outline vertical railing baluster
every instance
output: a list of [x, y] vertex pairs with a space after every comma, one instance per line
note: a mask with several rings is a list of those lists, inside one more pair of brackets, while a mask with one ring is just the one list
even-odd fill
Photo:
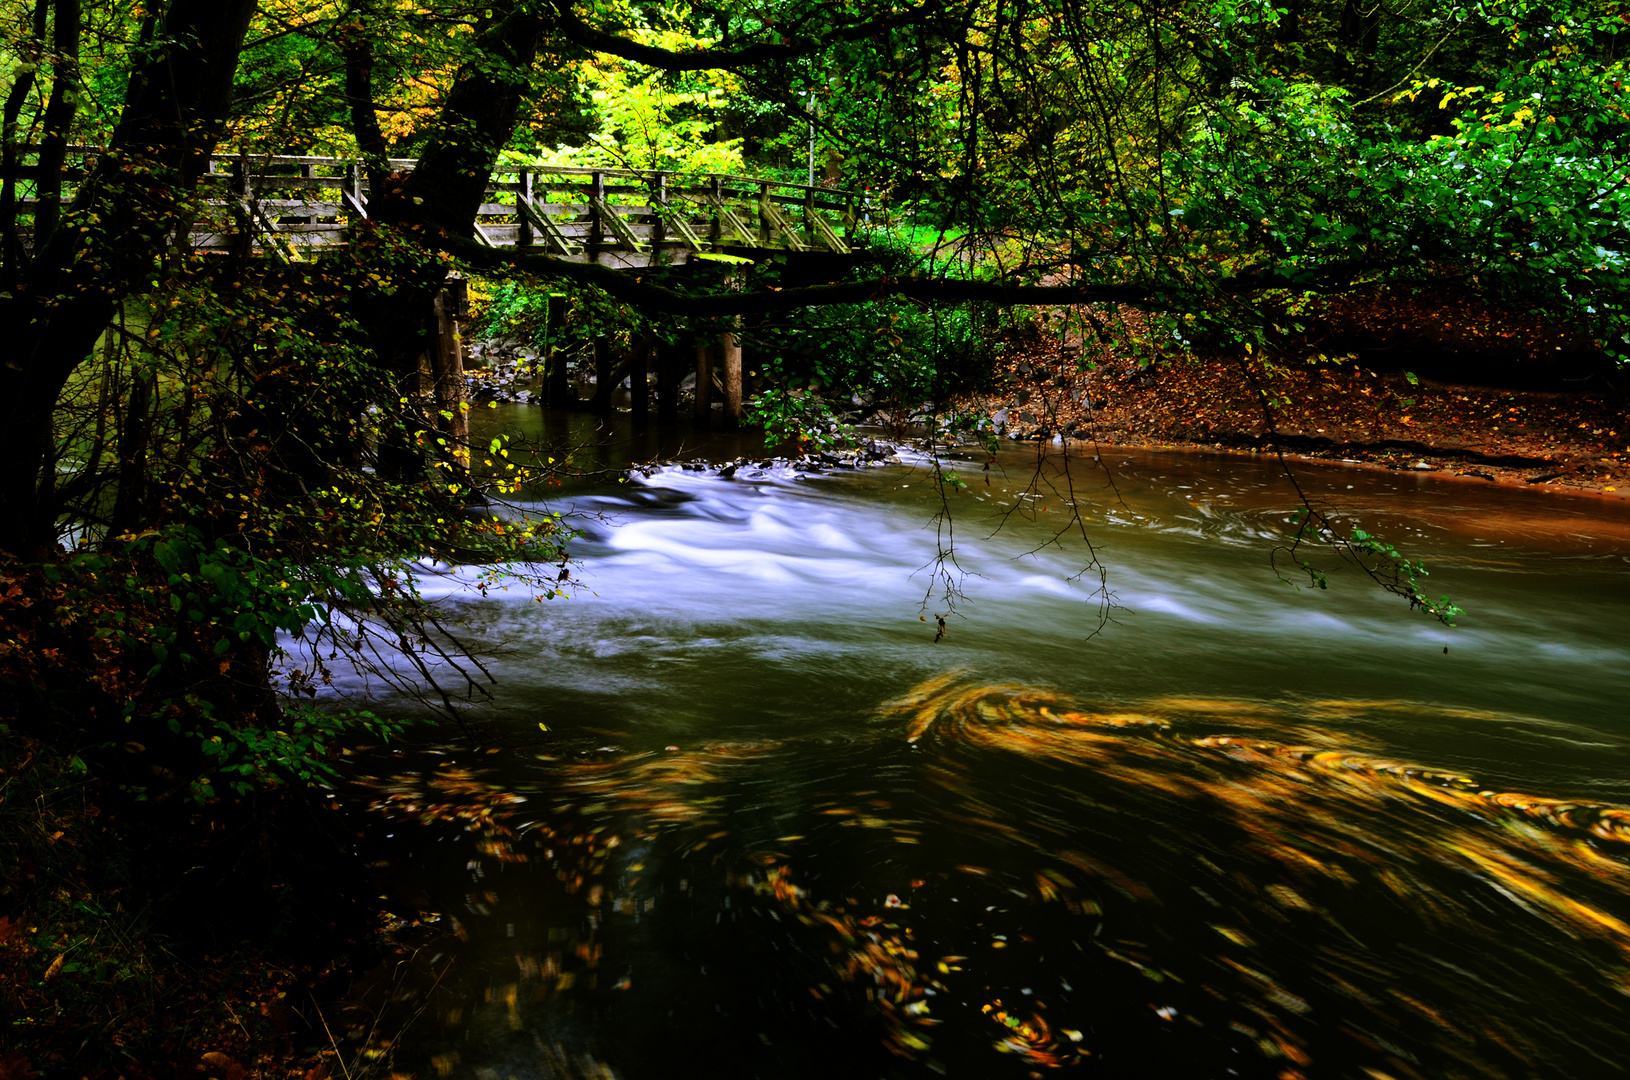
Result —
[[352, 162], [347, 166], [345, 183], [352, 202], [352, 212], [366, 217], [367, 195], [365, 174], [362, 165], [357, 162]]
[[668, 210], [669, 200], [667, 185], [667, 173], [658, 170], [655, 174], [655, 182], [651, 187], [652, 197], [651, 207], [653, 216], [652, 241], [653, 262], [655, 262], [655, 255], [666, 238], [666, 214]]
[[523, 208], [530, 208], [532, 201], [532, 172], [524, 168], [517, 172], [516, 210], [517, 232], [517, 247], [531, 247], [535, 241], [531, 218]]
[[595, 171], [591, 177], [590, 228], [589, 236], [591, 261], [598, 262], [599, 250], [603, 242], [603, 235], [609, 224], [603, 221], [599, 207], [604, 204], [605, 194], [604, 172]]
[[721, 243], [723, 231], [721, 208], [723, 196], [722, 178], [716, 174], [710, 177], [710, 184], [712, 219], [710, 233], [710, 237], [716, 247]]

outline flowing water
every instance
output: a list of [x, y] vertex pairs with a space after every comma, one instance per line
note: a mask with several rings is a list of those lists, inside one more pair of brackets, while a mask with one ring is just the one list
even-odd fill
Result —
[[[1620, 1075], [1630, 1058], [1630, 702], [1630, 515], [1607, 502], [1312, 464], [1298, 470], [1310, 494], [1429, 563], [1432, 585], [1468, 610], [1459, 629], [1441, 627], [1343, 569], [1325, 590], [1284, 584], [1269, 562], [1295, 498], [1276, 463], [1237, 457], [1119, 452], [1069, 463], [1011, 452], [989, 472], [967, 462], [949, 495], [959, 598], [948, 608], [934, 567], [945, 538], [941, 489], [924, 466], [822, 473], [746, 468], [729, 478], [677, 468], [557, 499], [580, 528], [576, 595], [539, 604], [521, 590], [484, 599], [449, 586], [448, 611], [489, 654], [500, 681], [482, 744], [423, 744], [363, 760], [357, 788], [381, 892], [409, 918], [407, 950], [336, 1020], [337, 1036], [402, 1072], [455, 1077], [1110, 1077], [1587, 1077]], [[1102, 622], [1098, 578], [1067, 529], [1075, 504], [1105, 568], [1115, 604]]]

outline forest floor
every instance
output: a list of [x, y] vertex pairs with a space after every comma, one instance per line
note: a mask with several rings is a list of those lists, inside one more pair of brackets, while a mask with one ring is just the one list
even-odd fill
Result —
[[999, 360], [995, 391], [961, 403], [994, 419], [1004, 437], [1035, 438], [1061, 434], [1111, 445], [1203, 448], [1227, 451], [1279, 450], [1291, 455], [1395, 469], [1444, 472], [1499, 483], [1605, 494], [1610, 498], [1630, 495], [1630, 403], [1600, 384], [1579, 390], [1544, 390], [1449, 383], [1368, 368], [1359, 362], [1271, 365], [1252, 359], [1215, 357], [1148, 364], [1109, 354], [1083, 365], [1078, 346], [1053, 340], [1011, 343]]
[[[278, 842], [284, 823], [264, 814], [258, 820], [230, 813], [178, 813], [160, 828], [110, 784], [91, 775], [83, 761], [0, 722], [0, 1018], [0, 1080], [322, 1080], [347, 1074], [319, 1001], [330, 1002], [387, 944], [385, 918], [351, 899], [332, 873], [298, 882], [282, 874], [267, 851], [292, 843], [323, 847], [316, 831], [295, 817], [301, 836]], [[259, 896], [234, 870], [254, 878], [271, 874], [289, 888]], [[0, 618], [0, 638], [12, 628]]]

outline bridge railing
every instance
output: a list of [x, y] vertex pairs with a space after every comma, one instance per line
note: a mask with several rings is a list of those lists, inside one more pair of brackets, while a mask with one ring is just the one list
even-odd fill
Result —
[[[739, 175], [554, 166], [502, 166], [493, 173], [474, 223], [475, 238], [494, 247], [538, 247], [566, 259], [639, 267], [655, 261], [682, 262], [697, 254], [770, 250], [848, 252], [865, 208], [851, 192], [824, 185], [807, 185]], [[366, 214], [371, 193], [361, 163], [351, 159], [289, 155], [262, 156], [212, 155], [191, 240], [199, 250], [248, 250], [288, 259], [343, 243], [348, 225]], [[19, 210], [29, 214], [33, 208], [34, 146], [19, 148]], [[96, 147], [71, 147], [70, 162], [80, 162], [100, 152]], [[65, 171], [66, 199], [85, 170], [76, 166]], [[409, 172], [417, 162], [411, 159], [391, 159], [390, 168]]]
[[599, 247], [624, 249], [640, 253], [666, 245], [698, 252], [731, 248], [846, 251], [862, 210], [852, 193], [824, 185], [808, 185], [729, 174], [691, 174], [660, 170], [645, 171], [554, 166], [499, 168], [488, 188], [496, 201], [484, 205], [477, 225], [493, 244], [543, 244], [568, 257]]

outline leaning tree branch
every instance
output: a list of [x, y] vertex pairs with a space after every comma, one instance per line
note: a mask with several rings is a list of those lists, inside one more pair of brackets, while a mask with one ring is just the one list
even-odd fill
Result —
[[1011, 280], [980, 280], [933, 276], [881, 276], [865, 280], [795, 288], [737, 292], [697, 293], [675, 289], [651, 280], [650, 275], [620, 270], [594, 263], [573, 263], [543, 253], [489, 248], [472, 240], [443, 234], [436, 245], [467, 267], [494, 273], [519, 272], [596, 287], [617, 299], [652, 312], [707, 317], [765, 313], [834, 304], [860, 303], [898, 296], [928, 302], [982, 302], [1002, 307], [1122, 304], [1145, 310], [1189, 310], [1203, 305], [1208, 297], [1246, 295], [1272, 289], [1335, 292], [1353, 287], [1361, 277], [1379, 269], [1375, 264], [1352, 262], [1305, 270], [1264, 270], [1208, 281], [1203, 290], [1181, 283], [1078, 283], [1038, 286]]
[[945, 5], [938, 0], [928, 0], [924, 3], [885, 16], [840, 26], [824, 34], [805, 38], [755, 42], [736, 49], [702, 49], [683, 52], [642, 44], [590, 26], [567, 4], [558, 4], [555, 30], [568, 40], [586, 49], [673, 72], [708, 70], [729, 70], [799, 58], [837, 44], [866, 40], [895, 27], [929, 21], [945, 13]]

